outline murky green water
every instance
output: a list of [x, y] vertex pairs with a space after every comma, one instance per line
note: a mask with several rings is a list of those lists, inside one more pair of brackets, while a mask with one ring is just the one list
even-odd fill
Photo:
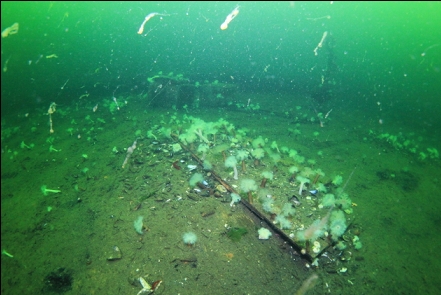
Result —
[[[359, 3], [319, 2], [234, 3], [60, 2], [2, 3], [2, 186], [1, 208], [2, 216], [2, 294], [136, 294], [141, 290], [140, 277], [150, 284], [161, 282], [154, 294], [294, 294], [313, 273], [319, 275], [306, 294], [436, 294], [440, 293], [439, 264], [440, 161], [441, 57], [439, 3]], [[231, 198], [219, 181], [249, 201], [242, 179], [255, 180], [256, 188], [251, 189], [253, 205], [268, 221], [257, 218], [241, 203], [230, 206]], [[348, 227], [344, 235], [333, 238], [332, 216], [323, 201], [327, 192], [336, 195], [332, 212], [341, 211]], [[317, 220], [323, 220], [322, 235], [302, 243], [297, 236]], [[238, 180], [234, 180], [232, 167], [224, 167], [224, 156], [235, 156], [245, 151], [244, 165], [237, 160]], [[200, 172], [210, 189], [189, 186], [193, 174]], [[192, 171], [186, 166], [199, 164], [189, 151], [213, 164], [208, 171], [199, 166]], [[322, 248], [314, 265], [300, 253], [301, 249], [312, 255], [317, 241]], [[294, 204], [292, 196], [300, 198], [293, 214], [283, 213], [284, 203]], [[273, 234], [267, 241], [257, 238], [260, 227], [270, 228]], [[191, 231], [198, 237], [194, 245], [185, 245], [182, 236]], [[245, 234], [235, 241], [228, 234], [231, 228], [241, 228]], [[142, 235], [136, 232], [133, 221], [143, 216]], [[309, 180], [299, 195], [299, 174]], [[263, 171], [274, 174], [261, 189]], [[282, 238], [283, 234], [302, 248], [298, 250]], [[220, 30], [222, 22], [229, 21], [226, 30]], [[326, 188], [315, 196], [310, 190]], [[261, 136], [263, 143], [252, 145]], [[197, 150], [206, 143], [207, 151]], [[42, 192], [42, 186], [55, 191]]]

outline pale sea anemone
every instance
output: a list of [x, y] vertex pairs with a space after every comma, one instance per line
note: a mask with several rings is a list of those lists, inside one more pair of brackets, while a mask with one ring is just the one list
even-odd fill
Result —
[[202, 183], [204, 180], [203, 175], [199, 173], [196, 173], [190, 178], [189, 183], [191, 187], [195, 187], [200, 181]]
[[281, 214], [286, 217], [287, 216], [289, 215], [294, 216], [296, 210], [295, 209], [292, 205], [291, 203], [285, 203], [282, 208], [282, 210]]
[[256, 182], [252, 179], [242, 179], [240, 183], [240, 189], [244, 192], [248, 193], [248, 200], [251, 204], [252, 202], [252, 197], [251, 193], [252, 191], [256, 191], [258, 187], [257, 186]]
[[[302, 241], [302, 242], [307, 240], [312, 241], [314, 241], [319, 238], [323, 236], [324, 236], [325, 232], [327, 228], [326, 223], [323, 223], [322, 220], [315, 220], [307, 229], [299, 231], [296, 234], [296, 238], [298, 241]], [[326, 217], [324, 219], [326, 222]]]
[[282, 229], [290, 229], [292, 227], [292, 223], [282, 215], [277, 215], [275, 219], [275, 223], [278, 223]]
[[289, 173], [294, 174], [298, 172], [299, 170], [299, 168], [295, 166], [291, 166], [289, 169]]
[[336, 175], [332, 181], [332, 184], [336, 185], [334, 186], [339, 186], [343, 183], [343, 179], [342, 176], [338, 175], [337, 176]]
[[273, 178], [273, 172], [271, 171], [263, 171], [261, 174], [263, 178], [260, 186], [262, 188], [264, 188], [266, 184], [267, 180], [272, 180]]
[[343, 235], [345, 233], [347, 226], [344, 220], [339, 219], [331, 221], [330, 227], [331, 237], [332, 235], [332, 240], [337, 241], [339, 237]]
[[246, 166], [245, 161], [248, 157], [248, 151], [244, 150], [238, 150], [236, 156], [237, 160], [241, 162], [242, 164], [242, 170], [244, 171], [246, 170]]
[[269, 239], [269, 237], [273, 234], [267, 229], [262, 227], [262, 228], [259, 229], [258, 232], [259, 237], [257, 238], [264, 240]]
[[341, 210], [333, 210], [333, 211], [330, 216], [330, 231], [333, 241], [337, 241], [339, 237], [343, 235], [347, 228], [346, 222], [346, 218], [344, 212]]
[[323, 183], [318, 183], [317, 185], [316, 183], [316, 188], [319, 192], [326, 193], [327, 191], [327, 189]]
[[274, 200], [273, 198], [269, 198], [265, 197], [263, 202], [262, 205], [262, 209], [266, 212], [270, 213], [274, 213], [273, 210], [274, 210], [273, 205], [274, 207]]
[[260, 135], [259, 137], [253, 140], [252, 142], [252, 146], [256, 149], [261, 148], [265, 146], [265, 141]]
[[211, 163], [207, 160], [204, 160], [203, 165], [203, 169], [206, 171], [211, 171], [213, 167]]
[[343, 193], [336, 201], [335, 203], [340, 206], [342, 210], [345, 210], [350, 208], [352, 204], [352, 202], [350, 198], [349, 198], [347, 194]]
[[264, 150], [260, 148], [256, 148], [258, 149], [254, 149], [251, 153], [253, 157], [259, 160], [263, 158], [264, 156]]
[[248, 192], [257, 190], [257, 186], [255, 181], [252, 179], [242, 179], [240, 183], [240, 189], [244, 192]]
[[182, 239], [183, 237], [183, 242], [188, 245], [194, 245], [196, 243], [197, 239], [197, 237], [195, 233], [191, 232], [187, 232], [183, 234]]
[[231, 195], [230, 195], [232, 199], [230, 203], [230, 207], [231, 206], [235, 205], [233, 204], [238, 202], [242, 199], [241, 198], [239, 195], [235, 193], [231, 193]]
[[197, 151], [199, 153], [205, 154], [209, 149], [209, 146], [207, 144], [203, 143], [199, 145]]
[[238, 179], [238, 175], [237, 166], [236, 168], [237, 162], [236, 157], [232, 156], [230, 156], [226, 159], [225, 163], [225, 167], [233, 168], [234, 174], [233, 178], [236, 180]]
[[326, 194], [322, 199], [321, 203], [323, 206], [323, 207], [327, 208], [331, 207], [335, 205], [335, 198], [333, 194]]
[[298, 193], [301, 197], [302, 193], [304, 186], [305, 183], [309, 183], [310, 181], [309, 179], [299, 175], [299, 176], [296, 177], [296, 180], [300, 182], [300, 184]]
[[248, 158], [248, 151], [244, 150], [238, 150], [236, 156], [237, 160], [242, 161]]

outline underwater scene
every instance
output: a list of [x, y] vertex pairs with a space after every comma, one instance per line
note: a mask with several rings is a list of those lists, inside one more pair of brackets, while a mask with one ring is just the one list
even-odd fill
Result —
[[420, 294], [441, 294], [441, 159], [441, 2], [1, 2], [1, 294]]

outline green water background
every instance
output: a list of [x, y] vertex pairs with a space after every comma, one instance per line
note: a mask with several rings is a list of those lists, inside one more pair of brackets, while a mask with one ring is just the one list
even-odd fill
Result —
[[[29, 105], [47, 97], [70, 100], [83, 89], [109, 94], [106, 85], [121, 85], [127, 89], [145, 84], [145, 74], [159, 71], [184, 73], [191, 79], [197, 81], [208, 77], [228, 81], [233, 77], [241, 86], [266, 92], [307, 92], [317, 85], [321, 70], [311, 71], [314, 66], [324, 69], [325, 54], [313, 55], [312, 51], [319, 42], [324, 31], [329, 31], [332, 35], [339, 68], [336, 79], [341, 82], [335, 90], [349, 98], [342, 103], [375, 110], [375, 101], [400, 108], [400, 115], [411, 111], [416, 118], [434, 117], [439, 101], [439, 47], [430, 48], [422, 58], [424, 51], [439, 42], [439, 3], [365, 3], [293, 2], [257, 3], [249, 2], [241, 4], [240, 18], [236, 18], [229, 29], [221, 31], [218, 26], [235, 5], [228, 2], [179, 3], [113, 2], [104, 4], [90, 3], [39, 2], [13, 3], [5, 2], [2, 6], [2, 29], [17, 21], [21, 24], [19, 35], [4, 39], [2, 43], [2, 63], [10, 57], [8, 73], [2, 80], [2, 90], [5, 95], [14, 91], [14, 100]], [[144, 17], [151, 11], [170, 14], [161, 18], [156, 16], [147, 23], [146, 31], [155, 28], [152, 35], [142, 38], [136, 33]], [[44, 60], [44, 68], [27, 63], [54, 53], [58, 55], [58, 59]], [[52, 86], [62, 86], [70, 77], [67, 87], [70, 91], [61, 97]], [[101, 68], [92, 81], [88, 78], [97, 68]], [[96, 82], [102, 82], [102, 87], [90, 88]], [[308, 20], [330, 15], [331, 19]], [[267, 72], [262, 70], [269, 64]], [[11, 101], [3, 98], [2, 103]]]
[[[329, 32], [328, 41], [332, 40], [337, 68], [332, 77], [335, 82], [324, 112], [333, 109], [333, 123], [327, 136], [340, 143], [323, 165], [347, 174], [363, 159], [373, 162], [369, 169], [358, 169], [353, 179], [352, 195], [361, 194], [357, 209], [366, 231], [364, 237], [364, 258], [358, 267], [365, 271], [355, 276], [356, 286], [341, 292], [351, 294], [360, 289], [366, 294], [383, 294], [392, 292], [415, 293], [423, 288], [425, 294], [439, 294], [439, 219], [440, 202], [438, 196], [440, 187], [439, 160], [418, 161], [416, 156], [398, 151], [386, 153], [369, 142], [363, 147], [363, 138], [368, 136], [369, 128], [379, 133], [410, 134], [419, 139], [421, 147], [433, 147], [440, 150], [441, 68], [441, 3], [421, 2], [380, 3], [366, 2], [280, 2], [270, 3], [250, 2], [240, 3], [240, 13], [224, 32], [218, 28], [237, 2], [169, 3], [129, 2], [2, 2], [1, 30], [17, 22], [21, 25], [18, 34], [2, 39], [2, 67], [2, 247], [13, 253], [16, 230], [22, 234], [21, 245], [31, 239], [47, 219], [35, 217], [50, 204], [33, 196], [32, 189], [38, 191], [44, 175], [62, 182], [61, 175], [78, 162], [67, 161], [58, 168], [59, 179], [46, 170], [21, 168], [3, 153], [14, 144], [18, 146], [21, 140], [38, 141], [37, 135], [22, 131], [7, 139], [3, 139], [3, 128], [27, 126], [24, 115], [44, 112], [52, 101], [74, 108], [89, 98], [91, 105], [114, 95], [137, 95], [147, 93], [148, 79], [159, 71], [181, 73], [192, 81], [216, 80], [239, 84], [241, 91], [239, 102], [259, 101], [263, 110], [283, 110], [305, 103], [301, 100], [320, 88], [321, 78], [328, 68], [326, 47], [320, 48], [316, 57], [313, 51], [325, 31]], [[16, 277], [23, 274], [17, 269], [40, 269], [60, 241], [54, 238], [46, 247], [33, 248], [22, 254], [31, 260], [15, 265], [2, 254], [2, 282], [9, 280], [9, 285], [2, 284], [2, 293], [39, 292], [44, 275], [62, 264], [58, 259], [22, 287]], [[255, 129], [255, 135], [279, 137], [282, 142], [291, 140], [280, 135], [287, 126], [282, 118], [260, 121], [263, 115], [257, 112], [244, 121], [242, 115], [231, 110], [229, 121]], [[409, 183], [418, 179], [419, 187], [408, 193], [393, 188], [393, 182], [378, 184], [377, 171], [399, 173], [410, 170], [417, 178], [402, 180]], [[208, 109], [198, 114], [206, 120], [216, 120], [230, 111]], [[150, 19], [142, 36], [136, 33], [145, 16], [152, 11], [167, 15]], [[73, 212], [67, 221], [72, 232], [83, 217]], [[145, 104], [140, 103], [139, 108], [130, 110], [133, 118], [142, 118]], [[135, 132], [121, 120], [120, 134]], [[87, 243], [87, 237], [78, 235], [75, 246]], [[85, 267], [75, 271], [94, 276], [94, 272]], [[299, 285], [297, 281], [290, 289], [282, 289], [278, 292], [294, 291]], [[82, 281], [86, 290], [92, 290], [93, 283]], [[322, 283], [316, 294], [327, 293]], [[89, 188], [98, 195], [103, 194], [100, 189]], [[39, 156], [44, 161], [51, 161], [51, 156]], [[120, 286], [133, 292], [125, 281]], [[61, 252], [69, 252], [69, 245], [64, 245]], [[125, 147], [131, 143], [129, 139], [120, 144]], [[54, 121], [63, 129], [70, 126]], [[103, 274], [97, 285], [104, 284]], [[54, 53], [59, 58], [45, 58]], [[90, 94], [88, 98], [78, 98], [86, 93]], [[46, 119], [40, 125], [46, 129]], [[332, 282], [332, 276], [322, 281]], [[83, 150], [90, 155], [89, 147]], [[386, 156], [374, 158], [381, 153]]]

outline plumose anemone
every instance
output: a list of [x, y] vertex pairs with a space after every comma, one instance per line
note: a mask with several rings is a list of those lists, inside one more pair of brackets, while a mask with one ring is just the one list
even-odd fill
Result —
[[251, 191], [255, 191], [257, 190], [257, 186], [255, 181], [252, 179], [242, 179], [240, 183], [240, 186], [241, 190], [247, 193], [248, 193], [248, 199], [251, 204], [252, 202], [252, 198]]
[[311, 181], [307, 178], [300, 175], [296, 177], [296, 180], [300, 182], [299, 191], [298, 193], [301, 197], [303, 189], [305, 183], [309, 183]]
[[246, 169], [245, 163], [245, 159], [249, 158], [248, 157], [248, 151], [244, 150], [238, 150], [236, 156], [237, 160], [240, 161], [241, 161], [242, 165], [242, 170], [245, 171]]
[[325, 208], [329, 208], [335, 205], [335, 196], [332, 194], [326, 194], [322, 199], [321, 203]]
[[235, 156], [230, 156], [226, 159], [225, 163], [225, 167], [233, 168], [234, 174], [233, 178], [236, 180], [238, 179], [238, 173], [236, 165], [237, 165], [237, 161]]
[[263, 176], [263, 179], [262, 179], [260, 187], [263, 188], [265, 187], [267, 180], [272, 180], [273, 178], [273, 172], [271, 171], [265, 171], [260, 174]]
[[204, 180], [203, 175], [199, 173], [194, 173], [196, 174], [193, 174], [189, 181], [189, 184], [191, 187], [200, 186]]
[[256, 167], [260, 165], [260, 160], [264, 157], [265, 151], [261, 148], [255, 148], [251, 153], [251, 154], [255, 159], [254, 163]]
[[330, 226], [330, 230], [332, 238], [332, 240], [337, 241], [339, 237], [343, 235], [345, 232], [347, 227], [345, 222], [342, 220], [335, 220], [331, 222]]
[[197, 240], [197, 237], [195, 233], [191, 232], [185, 232], [182, 237], [185, 244], [190, 245], [190, 246], [195, 244]]

